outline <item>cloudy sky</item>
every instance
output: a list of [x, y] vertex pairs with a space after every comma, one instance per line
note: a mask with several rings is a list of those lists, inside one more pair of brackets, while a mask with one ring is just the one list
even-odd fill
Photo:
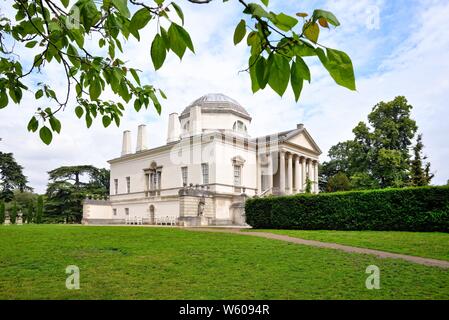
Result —
[[[184, 9], [186, 26], [194, 42], [196, 54], [187, 53], [182, 62], [171, 53], [160, 71], [155, 74], [150, 57], [150, 41], [156, 29], [154, 23], [147, 27], [143, 40], [139, 43], [132, 41], [126, 44], [123, 59], [132, 66], [143, 70], [143, 80], [163, 89], [168, 96], [161, 117], [151, 108], [135, 114], [131, 105], [120, 127], [111, 126], [105, 130], [98, 122], [87, 130], [84, 122], [76, 118], [72, 108], [68, 107], [62, 115], [63, 128], [61, 134], [55, 137], [50, 146], [43, 145], [37, 135], [27, 132], [26, 125], [36, 108], [46, 106], [44, 101], [35, 101], [31, 94], [25, 95], [21, 105], [12, 105], [0, 111], [0, 151], [13, 152], [17, 161], [23, 166], [32, 186], [38, 192], [44, 192], [47, 182], [47, 171], [63, 165], [90, 164], [107, 168], [107, 160], [119, 156], [121, 149], [121, 131], [128, 129], [132, 131], [134, 144], [138, 125], [143, 123], [148, 125], [150, 147], [165, 143], [168, 113], [179, 112], [192, 101], [207, 93], [221, 92], [239, 101], [254, 118], [249, 132], [254, 136], [294, 128], [297, 123], [304, 123], [324, 152], [322, 157], [324, 161], [330, 146], [352, 137], [351, 129], [360, 121], [364, 121], [374, 105], [381, 100], [387, 101], [404, 94], [414, 107], [413, 114], [424, 137], [425, 149], [435, 174], [434, 184], [445, 184], [449, 177], [449, 145], [447, 141], [449, 137], [449, 58], [449, 32], [447, 26], [449, 2], [445, 0], [398, 0], [322, 1], [270, 0], [270, 10], [288, 13], [311, 12], [315, 7], [333, 11], [342, 24], [339, 28], [322, 32], [320, 42], [327, 46], [343, 50], [351, 56], [355, 67], [358, 91], [352, 92], [337, 86], [322, 67], [312, 59], [312, 84], [305, 86], [299, 103], [295, 103], [290, 89], [282, 99], [269, 89], [252, 95], [249, 76], [239, 71], [246, 67], [248, 53], [244, 43], [234, 47], [232, 37], [235, 26], [242, 17], [240, 5], [235, 1], [224, 2], [216, 0], [207, 5], [195, 5], [182, 1], [178, 1]], [[48, 69], [28, 80], [31, 86], [42, 80], [51, 82], [57, 88], [63, 88], [65, 79], [59, 65], [50, 65]], [[0, 1], [0, 11], [6, 15], [12, 0]], [[26, 60], [30, 53], [21, 55], [21, 59]]]

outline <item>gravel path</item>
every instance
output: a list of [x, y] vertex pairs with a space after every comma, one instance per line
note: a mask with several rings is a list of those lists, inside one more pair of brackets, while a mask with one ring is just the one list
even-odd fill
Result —
[[191, 231], [210, 232], [217, 232], [260, 237], [278, 240], [315, 247], [335, 249], [351, 253], [368, 254], [376, 256], [380, 258], [384, 258], [401, 259], [406, 261], [423, 265], [444, 268], [449, 268], [449, 261], [440, 260], [415, 256], [394, 253], [371, 249], [350, 246], [333, 243], [309, 240], [266, 232], [247, 232], [236, 229], [212, 228], [206, 228], [203, 227], [199, 228], [186, 228]]

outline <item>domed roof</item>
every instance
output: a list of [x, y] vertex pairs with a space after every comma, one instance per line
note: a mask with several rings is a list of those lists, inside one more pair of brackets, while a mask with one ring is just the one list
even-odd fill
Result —
[[235, 100], [223, 94], [219, 93], [211, 93], [203, 96], [197, 99], [187, 106], [181, 114], [179, 118], [184, 118], [189, 116], [191, 108], [195, 106], [200, 106], [203, 113], [205, 112], [216, 113], [226, 112], [235, 113], [242, 117], [246, 119], [251, 120], [249, 113]]

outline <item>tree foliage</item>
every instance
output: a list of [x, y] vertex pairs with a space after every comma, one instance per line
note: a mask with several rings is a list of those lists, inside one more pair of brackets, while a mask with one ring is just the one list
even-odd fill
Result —
[[[140, 42], [142, 33], [148, 33], [151, 23], [157, 30], [150, 44], [143, 45], [156, 70], [161, 69], [170, 51], [181, 59], [187, 50], [196, 52], [190, 36], [183, 26], [185, 17], [179, 5], [174, 2], [159, 0], [142, 2], [134, 0], [40, 0], [36, 1], [14, 0], [11, 7], [14, 13], [14, 18], [1, 17], [0, 22], [0, 109], [11, 103], [20, 103], [25, 90], [33, 90], [35, 98], [40, 105], [28, 123], [28, 130], [37, 133], [45, 144], [50, 144], [55, 133], [60, 134], [62, 126], [57, 114], [67, 106], [90, 127], [95, 119], [100, 119], [105, 128], [114, 122], [118, 127], [126, 106], [132, 104], [136, 111], [153, 106], [159, 115], [162, 107], [160, 100], [167, 98], [163, 91], [150, 84], [142, 83], [137, 66], [133, 66], [118, 57], [126, 54], [122, 45], [132, 37]], [[253, 93], [268, 86], [282, 96], [290, 83], [297, 101], [300, 96], [304, 81], [311, 82], [311, 74], [304, 57], [316, 57], [322, 64], [336, 83], [351, 90], [356, 90], [352, 61], [345, 52], [319, 45], [319, 36], [323, 29], [340, 26], [340, 22], [331, 12], [317, 9], [310, 15], [299, 12], [295, 16], [267, 10], [269, 0], [262, 0], [258, 3], [249, 3], [239, 0], [238, 4], [242, 6], [244, 17], [236, 27], [233, 40], [236, 45], [245, 39], [250, 51], [248, 66]], [[40, 74], [51, 65], [58, 65], [65, 80], [65, 92], [56, 89], [49, 79], [33, 84], [33, 77]], [[29, 53], [33, 62], [29, 65], [21, 59], [17, 51]], [[107, 100], [105, 92], [111, 91], [118, 99]], [[207, 3], [211, 0], [188, 0], [193, 3]]]
[[14, 198], [14, 190], [25, 191], [30, 191], [33, 189], [28, 186], [28, 181], [27, 177], [23, 173], [23, 167], [16, 162], [12, 153], [4, 153], [0, 151], [0, 198], [8, 202]]
[[418, 128], [415, 121], [411, 117], [412, 107], [403, 96], [398, 96], [391, 102], [381, 102], [375, 105], [368, 117], [368, 124], [361, 122], [353, 129], [354, 139], [339, 143], [329, 149], [329, 155], [330, 161], [323, 163], [321, 168], [320, 187], [325, 191], [327, 185], [331, 182], [331, 178], [340, 172], [345, 174], [350, 180], [351, 189], [365, 189], [412, 186], [424, 186], [429, 184], [433, 176], [430, 172], [430, 164], [428, 163], [423, 166], [421, 153], [423, 148], [422, 137], [418, 136], [417, 143], [414, 149], [415, 157], [412, 161], [410, 151]]
[[347, 177], [345, 173], [341, 172], [338, 173], [331, 177], [327, 183], [326, 190], [326, 192], [330, 192], [347, 191], [351, 189], [349, 178]]
[[16, 224], [17, 217], [18, 213], [17, 203], [14, 201], [12, 205], [12, 207], [10, 211], [10, 223], [12, 224]]
[[37, 199], [36, 215], [34, 221], [37, 224], [41, 224], [44, 212], [44, 203], [43, 196], [41, 195], [39, 195]]
[[5, 204], [3, 200], [0, 200], [0, 225], [4, 223], [5, 221]]
[[99, 169], [89, 165], [83, 165], [79, 166], [66, 166], [55, 169], [49, 172], [49, 182], [46, 193], [47, 197], [46, 208], [46, 222], [56, 222], [77, 223], [81, 222], [82, 216], [82, 201], [89, 195], [94, 195], [100, 197], [105, 197], [109, 195], [109, 170], [105, 169]]

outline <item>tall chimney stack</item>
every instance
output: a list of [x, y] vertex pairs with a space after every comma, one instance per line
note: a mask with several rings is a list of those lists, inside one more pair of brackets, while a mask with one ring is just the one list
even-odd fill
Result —
[[131, 153], [131, 132], [128, 130], [127, 130], [123, 132], [122, 149], [121, 155], [123, 156]]
[[143, 151], [148, 149], [147, 144], [147, 134], [146, 125], [142, 125], [144, 124], [138, 126], [138, 134], [137, 139], [136, 152]]
[[177, 113], [171, 113], [169, 116], [168, 130], [167, 139], [167, 143], [169, 143], [177, 141], [180, 139], [180, 132], [181, 134], [179, 118]]
[[202, 133], [202, 115], [200, 106], [195, 106], [191, 108], [190, 115], [190, 119], [192, 131], [192, 135], [198, 135]]

